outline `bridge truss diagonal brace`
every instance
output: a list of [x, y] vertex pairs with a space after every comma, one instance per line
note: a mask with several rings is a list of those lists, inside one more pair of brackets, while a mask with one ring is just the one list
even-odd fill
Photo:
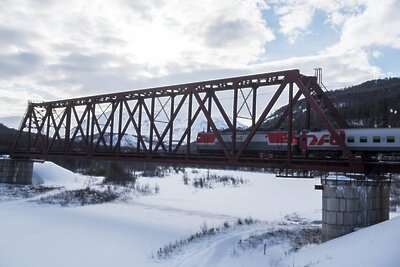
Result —
[[[163, 132], [160, 139], [156, 145], [154, 149], [155, 152], [157, 152], [159, 147], [160, 147], [162, 142], [163, 142], [166, 135], [167, 135], [168, 131], [172, 134], [173, 134], [173, 123], [175, 119], [179, 113], [188, 95], [189, 94], [185, 94], [180, 101], [176, 109], [174, 111], [173, 109], [174, 103], [173, 101], [175, 100], [171, 100], [171, 115], [169, 119], [168, 123]], [[171, 153], [172, 146], [170, 150], [169, 148], [169, 153]], [[170, 141], [172, 141], [172, 135], [170, 137]]]
[[255, 125], [252, 128], [250, 132], [244, 142], [235, 156], [236, 158], [240, 158], [239, 157], [247, 147], [254, 136], [256, 132], [269, 113], [284, 90], [288, 82], [283, 82], [279, 87], [259, 118]]
[[[99, 134], [100, 134], [98, 139], [94, 147], [94, 151], [96, 151], [101, 141], [104, 141], [104, 136], [108, 128], [112, 122], [114, 118], [115, 113], [118, 107], [118, 103], [111, 102], [111, 112], [107, 119], [106, 123], [105, 124]], [[102, 114], [102, 115], [106, 116], [104, 111]], [[110, 135], [110, 140], [112, 136], [113, 135]], [[110, 148], [111, 150], [111, 147]]]
[[323, 105], [331, 112], [331, 116], [333, 117], [340, 128], [349, 128], [349, 126], [342, 115], [340, 113], [326, 94], [322, 89], [317, 82], [317, 81], [316, 77], [308, 77], [312, 80], [310, 82], [310, 86], [317, 94], [321, 95]]
[[[91, 132], [92, 130], [91, 138], [92, 152], [94, 152], [97, 148], [97, 141], [102, 142], [105, 148], [107, 145], [103, 137], [97, 139], [99, 140], [96, 140], [96, 144], [93, 143], [94, 136], [94, 132], [96, 131], [101, 134], [102, 130], [101, 126], [100, 125], [99, 120], [104, 113], [104, 112], [98, 116], [97, 116], [95, 111], [96, 107], [96, 103], [93, 103], [91, 107], [91, 111], [92, 117], [91, 116], [92, 121], [92, 125]], [[94, 128], [95, 126], [96, 128], [96, 129]]]
[[[52, 112], [49, 114], [53, 124], [55, 131], [55, 132], [48, 148], [48, 152], [49, 151], [51, 150], [56, 139], [61, 143], [62, 143], [62, 139], [59, 132], [60, 132], [61, 127], [63, 124], [64, 120], [66, 117], [67, 113], [65, 109], [64, 110], [63, 115], [62, 115], [58, 124], [58, 126], [56, 122], [56, 121]], [[57, 137], [58, 135], [58, 139]]]
[[[140, 109], [140, 108], [142, 104], [142, 100], [138, 100], [133, 110], [130, 109], [129, 105], [126, 100], [123, 100], [126, 110], [128, 113], [129, 117], [127, 121], [123, 131], [118, 141], [119, 142], [118, 145], [120, 146], [121, 141], [126, 131], [129, 126], [130, 121], [131, 122], [136, 132], [138, 139], [139, 140], [138, 145], [141, 144], [146, 154], [148, 152], [148, 148], [146, 146], [142, 136], [141, 137], [140, 125], [138, 126], [134, 117], [135, 114], [138, 108]], [[122, 119], [121, 117], [120, 120]]]
[[43, 152], [43, 153], [47, 153], [46, 149], [45, 147], [46, 143], [42, 134], [42, 131], [48, 116], [48, 111], [46, 108], [46, 112], [44, 117], [43, 118], [41, 123], [39, 124], [38, 118], [35, 111], [34, 113], [33, 111], [34, 124], [36, 125], [37, 129], [37, 134], [34, 140], [33, 141], [33, 145], [31, 146], [35, 147], [38, 140], [40, 141], [40, 145]]
[[71, 138], [70, 139], [71, 146], [73, 144], [78, 133], [79, 132], [81, 133], [81, 137], [84, 142], [83, 142], [88, 152], [90, 150], [89, 147], [89, 139], [87, 135], [85, 134], [83, 129], [82, 124], [84, 122], [85, 118], [89, 112], [90, 108], [89, 104], [88, 106], [87, 104], [83, 113], [79, 119], [79, 117], [75, 106], [71, 105], [70, 113], [71, 112], [73, 112], [75, 121], [76, 121], [77, 125], [73, 134]]
[[[24, 116], [20, 124], [20, 128], [15, 135], [13, 144], [11, 148], [10, 154], [12, 154], [13, 151], [17, 150], [17, 147], [21, 138], [23, 131], [23, 130], [26, 126], [26, 124], [28, 120], [31, 113], [31, 110], [34, 108], [32, 103], [28, 103], [28, 107], [27, 108]], [[28, 147], [27, 151], [29, 149]]]
[[167, 154], [167, 150], [163, 142], [162, 143], [161, 135], [160, 135], [156, 124], [155, 123], [154, 112], [155, 102], [155, 98], [153, 97], [151, 102], [151, 106], [150, 108], [151, 110], [148, 109], [147, 105], [144, 100], [143, 103], [143, 107], [150, 121], [150, 138], [149, 143], [150, 141], [149, 148], [150, 152], [153, 153], [154, 153], [153, 146], [153, 133], [155, 133], [157, 138], [157, 145], [159, 142], [165, 154], [166, 152]]
[[213, 130], [213, 131], [217, 138], [219, 143], [222, 147], [223, 150], [225, 154], [229, 159], [230, 155], [230, 154], [226, 145], [223, 139], [212, 118], [211, 115], [206, 108], [204, 104], [203, 104], [199, 95], [197, 92], [193, 92], [194, 95], [199, 105], [199, 106], [203, 112], [203, 113], [206, 117], [208, 122]]
[[334, 128], [331, 122], [329, 121], [319, 105], [311, 95], [309, 91], [303, 83], [301, 79], [298, 79], [295, 83], [304, 96], [306, 100], [314, 110], [316, 113], [317, 117], [322, 123], [333, 137], [333, 138], [337, 143], [349, 160], [355, 160], [355, 156], [354, 155], [347, 146]]
[[302, 94], [301, 91], [298, 91], [292, 100], [291, 108], [290, 105], [287, 106], [283, 114], [276, 123], [274, 127], [274, 129], [279, 129], [283, 123], [289, 115], [290, 111], [294, 109], [293, 108], [300, 98]]

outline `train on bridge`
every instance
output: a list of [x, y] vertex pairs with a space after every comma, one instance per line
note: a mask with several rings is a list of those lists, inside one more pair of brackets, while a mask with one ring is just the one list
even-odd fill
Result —
[[[350, 129], [338, 129], [337, 133], [351, 151], [359, 158], [377, 159], [377, 157], [400, 157], [400, 128], [352, 128]], [[304, 157], [332, 157], [337, 158], [342, 156], [342, 150], [328, 130], [301, 130], [292, 134], [291, 147], [292, 154]], [[288, 131], [284, 130], [276, 130], [272, 131], [258, 131], [254, 136], [243, 153], [255, 155], [260, 158], [266, 157], [271, 158], [278, 157], [286, 154], [289, 148], [289, 144], [288, 140], [289, 136]], [[221, 146], [218, 141], [216, 134], [212, 132], [203, 132], [198, 134], [196, 142], [197, 153], [223, 153]], [[233, 137], [232, 132], [221, 132], [221, 137], [228, 149], [233, 150]], [[249, 131], [238, 131], [236, 134], [236, 148], [238, 148], [244, 143]]]

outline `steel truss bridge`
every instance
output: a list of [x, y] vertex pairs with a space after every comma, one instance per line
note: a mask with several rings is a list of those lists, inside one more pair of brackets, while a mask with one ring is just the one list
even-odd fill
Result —
[[[10, 153], [13, 158], [25, 158], [44, 159], [54, 157], [64, 157], [96, 159], [146, 161], [173, 164], [208, 165], [269, 168], [283, 170], [380, 174], [385, 173], [400, 173], [400, 162], [366, 161], [355, 157], [335, 130], [341, 128], [349, 128], [349, 126], [319, 85], [316, 77], [303, 75], [297, 70], [282, 71], [161, 87], [38, 103], [29, 103]], [[344, 154], [339, 159], [315, 158], [301, 157], [292, 153], [292, 144], [288, 141], [288, 149], [283, 156], [268, 158], [250, 157], [245, 151], [256, 132], [264, 122], [279, 99], [280, 105], [287, 104], [287, 107], [274, 128], [285, 126], [290, 141], [294, 133], [293, 124], [294, 105], [302, 97], [306, 100], [304, 129], [310, 129], [311, 116], [315, 116], [323, 127], [328, 130]], [[197, 134], [194, 130], [195, 121], [203, 119], [206, 123], [204, 130], [214, 133], [224, 153], [214, 154], [196, 153], [194, 140]], [[238, 129], [238, 122], [246, 118], [250, 125], [244, 142], [236, 140]], [[223, 130], [217, 124], [216, 118], [223, 118], [223, 124], [232, 134], [232, 145], [228, 148], [221, 135]], [[131, 137], [131, 146], [125, 146], [127, 136]], [[176, 138], [177, 128], [184, 129]]]

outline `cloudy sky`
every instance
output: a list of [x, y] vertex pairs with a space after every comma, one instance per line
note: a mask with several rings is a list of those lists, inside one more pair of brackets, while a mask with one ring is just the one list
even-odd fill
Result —
[[400, 0], [285, 0], [204, 0], [200, 1], [184, 0], [73, 0], [67, 1], [45, 0], [0, 0], [0, 117], [23, 114], [28, 100], [38, 101], [65, 98], [210, 79], [296, 68], [305, 74], [313, 74], [315, 66], [323, 68], [323, 82], [330, 90], [381, 77], [400, 76]]

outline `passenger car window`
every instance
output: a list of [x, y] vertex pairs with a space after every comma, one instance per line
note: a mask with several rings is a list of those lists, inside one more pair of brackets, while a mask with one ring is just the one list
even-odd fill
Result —
[[395, 137], [393, 136], [388, 136], [387, 138], [387, 142], [390, 143], [394, 143], [395, 141]]
[[360, 143], [367, 143], [368, 139], [366, 136], [361, 136], [360, 139]]
[[376, 143], [380, 143], [381, 139], [380, 136], [374, 136], [373, 138], [373, 142]]

